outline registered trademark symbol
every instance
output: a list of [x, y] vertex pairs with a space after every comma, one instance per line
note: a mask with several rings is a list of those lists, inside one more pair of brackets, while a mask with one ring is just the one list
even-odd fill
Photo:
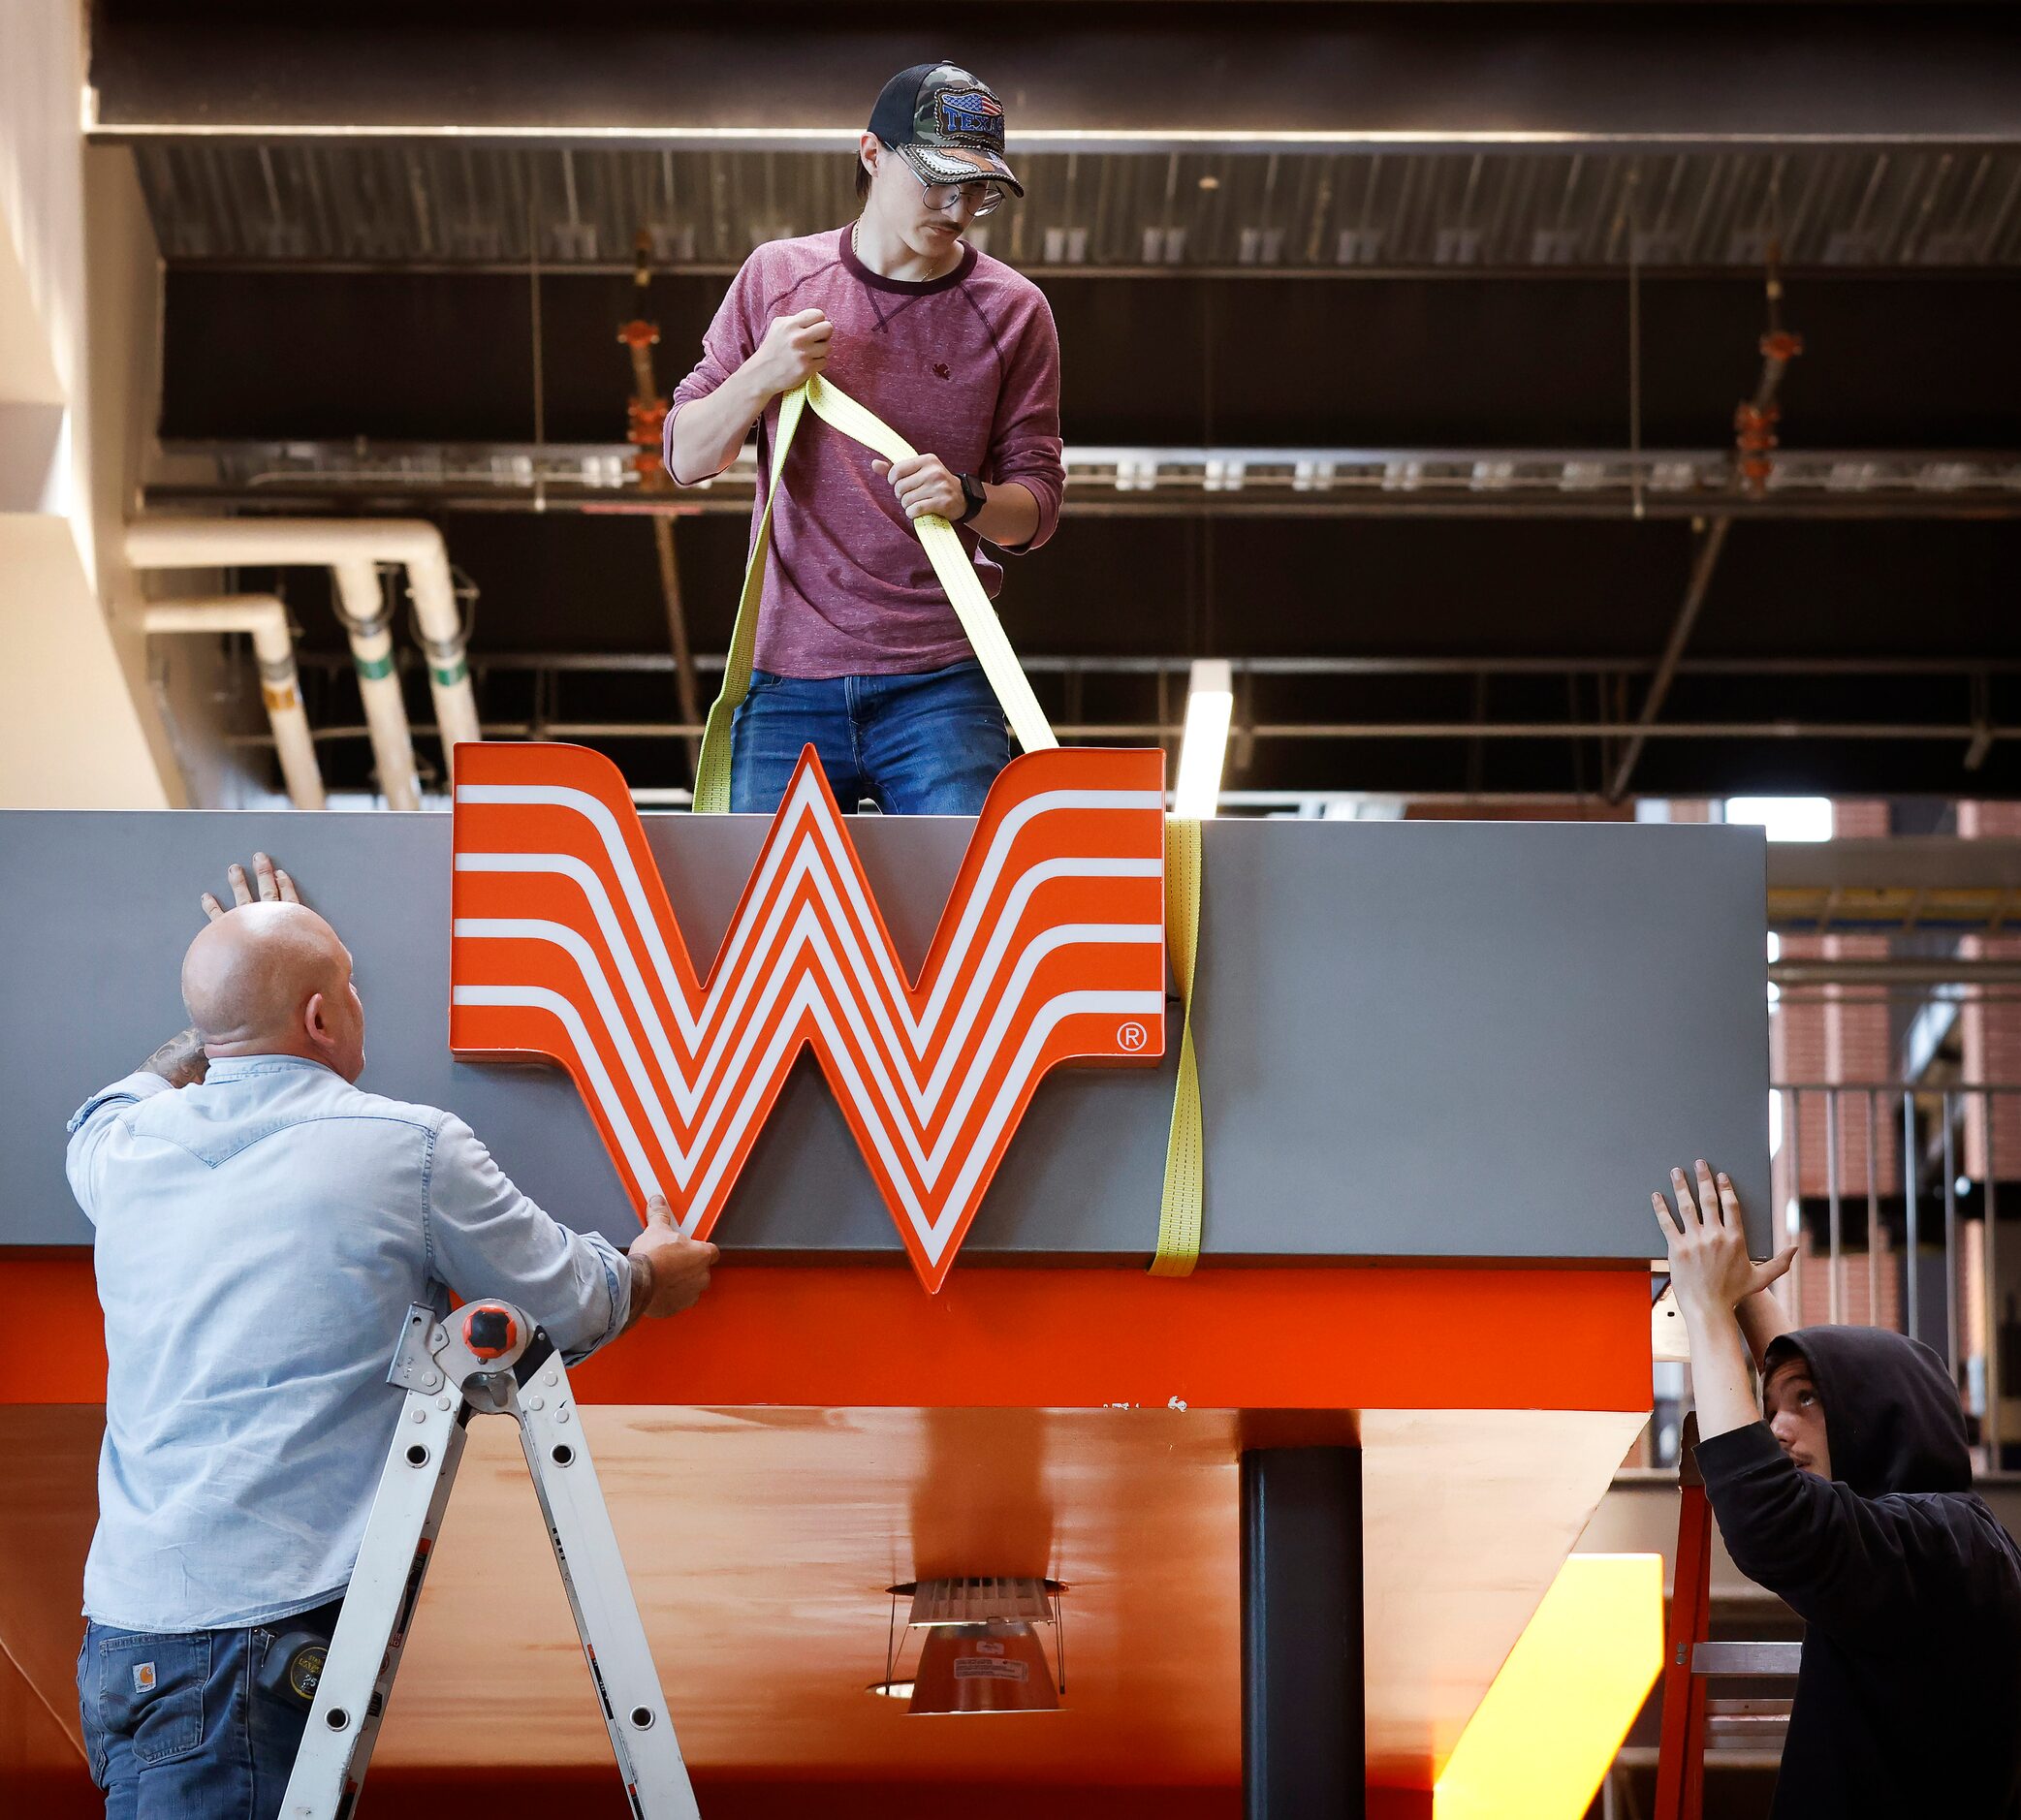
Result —
[[1132, 1020], [1121, 1025], [1117, 1033], [1117, 1042], [1123, 1051], [1131, 1052], [1143, 1050], [1148, 1042], [1148, 1032], [1142, 1023]]

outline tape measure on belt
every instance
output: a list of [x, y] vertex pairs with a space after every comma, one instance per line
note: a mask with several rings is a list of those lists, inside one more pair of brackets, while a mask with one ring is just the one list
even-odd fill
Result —
[[[918, 454], [904, 438], [832, 382], [815, 375], [781, 397], [764, 507], [752, 541], [719, 694], [710, 709], [696, 771], [692, 809], [698, 813], [727, 813], [731, 800], [732, 731], [735, 713], [748, 693], [774, 517], [788, 451], [805, 411], [895, 464]], [[1184, 1009], [1177, 1090], [1171, 1125], [1153, 1273], [1188, 1274], [1198, 1259], [1202, 1210], [1202, 1124], [1197, 1064], [1189, 1022], [1197, 946], [1201, 833], [1196, 821], [1167, 820], [1166, 908], [1168, 949]], [[1058, 744], [960, 537], [946, 518], [932, 514], [910, 520], [1022, 749], [1028, 752]]]

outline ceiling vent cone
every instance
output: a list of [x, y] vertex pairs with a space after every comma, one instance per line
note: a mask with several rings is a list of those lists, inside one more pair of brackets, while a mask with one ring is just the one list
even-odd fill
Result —
[[1040, 1641], [1029, 1621], [996, 1621], [981, 1623], [934, 1625], [924, 1642], [907, 1714], [924, 1715], [1054, 1711], [1059, 1710], [1059, 1697]]

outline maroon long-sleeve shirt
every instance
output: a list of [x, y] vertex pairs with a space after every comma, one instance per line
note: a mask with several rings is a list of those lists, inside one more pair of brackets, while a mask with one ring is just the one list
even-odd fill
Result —
[[[684, 404], [714, 391], [753, 353], [773, 319], [817, 305], [835, 326], [826, 376], [899, 431], [917, 450], [992, 484], [1018, 483], [1038, 503], [1038, 527], [1023, 550], [1044, 544], [1055, 529], [1064, 482], [1058, 423], [1058, 352], [1053, 317], [1042, 292], [1021, 273], [968, 247], [952, 272], [932, 281], [901, 281], [871, 272], [855, 257], [847, 229], [760, 245], [745, 261], [705, 335], [703, 358], [672, 395], [663, 451], [671, 462], [673, 422]], [[887, 479], [872, 473], [873, 454], [807, 413], [796, 433], [774, 516], [756, 642], [759, 668], [799, 677], [922, 673], [955, 663], [969, 654], [968, 643]], [[957, 527], [992, 598], [1001, 587], [1002, 569], [968, 527]], [[778, 411], [776, 398], [759, 421], [760, 476], [768, 474]]]

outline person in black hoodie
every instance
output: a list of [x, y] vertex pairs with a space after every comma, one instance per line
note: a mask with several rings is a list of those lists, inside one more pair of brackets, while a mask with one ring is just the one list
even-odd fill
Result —
[[[1762, 1265], [1750, 1261], [1740, 1205], [1729, 1178], [1698, 1161], [1696, 1200], [1682, 1171], [1672, 1171], [1675, 1216], [1659, 1193], [1654, 1197], [1689, 1341], [1700, 1438], [1695, 1456], [1723, 1539], [1740, 1571], [1782, 1597], [1807, 1621], [1802, 1659], [1772, 1820], [1931, 1817], [1999, 1820], [2021, 1812], [2021, 1552], [1971, 1486], [1971, 1461], [1957, 1394], [1942, 1362], [1930, 1348], [1892, 1332], [1831, 1326], [1787, 1330], [1770, 1285], [1788, 1266], [1794, 1247]], [[1754, 1402], [1744, 1340], [1762, 1370], [1767, 1422]]]

